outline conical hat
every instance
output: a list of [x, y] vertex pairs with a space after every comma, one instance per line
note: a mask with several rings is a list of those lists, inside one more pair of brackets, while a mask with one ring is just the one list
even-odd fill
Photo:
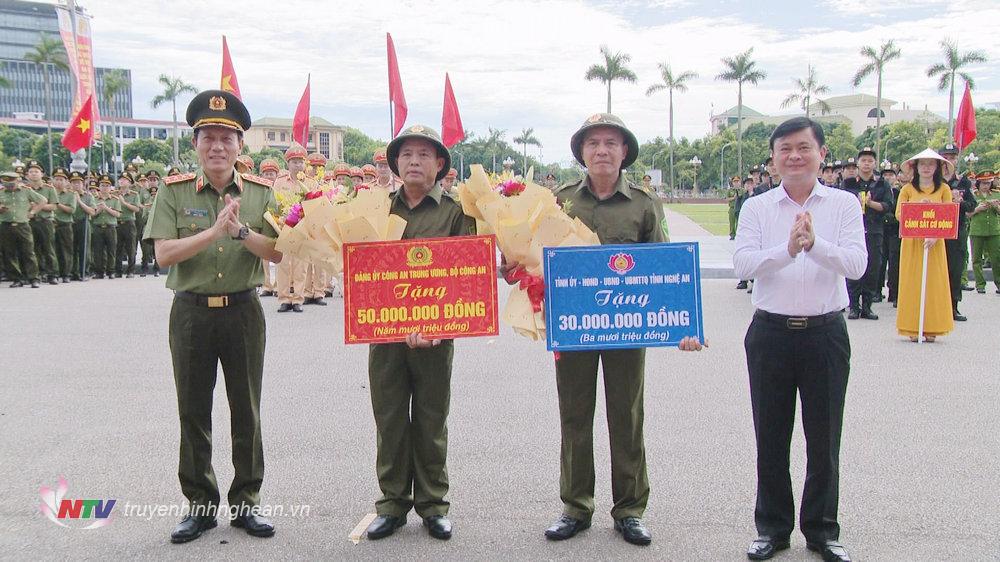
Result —
[[943, 162], [948, 175], [954, 171], [954, 165], [943, 157], [937, 152], [932, 149], [928, 148], [905, 161], [903, 165], [912, 176], [916, 174], [914, 167], [917, 161], [921, 159], [935, 159]]

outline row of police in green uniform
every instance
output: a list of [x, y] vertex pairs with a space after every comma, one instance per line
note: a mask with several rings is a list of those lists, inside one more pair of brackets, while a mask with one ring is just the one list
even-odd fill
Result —
[[138, 274], [159, 273], [151, 242], [137, 243], [160, 185], [159, 173], [152, 171], [142, 175], [130, 165], [118, 178], [116, 187], [111, 177], [56, 168], [48, 178], [38, 161], [30, 161], [26, 166], [4, 174], [3, 189], [0, 193], [0, 275], [14, 287], [29, 286], [37, 288], [42, 280], [53, 285], [96, 278], [133, 277], [136, 272], [137, 247], [142, 250]]

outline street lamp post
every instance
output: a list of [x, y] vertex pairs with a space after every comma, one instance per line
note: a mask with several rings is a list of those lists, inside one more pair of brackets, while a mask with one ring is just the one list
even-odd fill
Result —
[[460, 159], [459, 177], [459, 181], [464, 181], [464, 154], [460, 152], [456, 151], [452, 151], [453, 153], [458, 155]]
[[724, 169], [724, 150], [732, 144], [734, 143], [730, 142], [723, 145], [720, 151], [720, 187], [724, 189], [726, 187], [726, 183]]
[[693, 191], [698, 194], [697, 179], [698, 167], [703, 163], [696, 154], [689, 162], [694, 168], [694, 180]]

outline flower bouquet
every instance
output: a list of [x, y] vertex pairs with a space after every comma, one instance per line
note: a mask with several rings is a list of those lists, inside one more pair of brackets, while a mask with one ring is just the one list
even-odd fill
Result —
[[[544, 247], [596, 245], [600, 243], [598, 236], [578, 219], [570, 218], [560, 206], [552, 192], [530, 180], [509, 174], [490, 178], [480, 165], [472, 165], [469, 180], [459, 186], [459, 197], [465, 214], [477, 220], [477, 233], [482, 234], [495, 233], [498, 246], [508, 262], [520, 264], [506, 278], [514, 285], [502, 316], [504, 322], [512, 326], [517, 333], [535, 340], [545, 338], [545, 326], [542, 305], [544, 294], [542, 251]], [[530, 169], [527, 178], [532, 178]]]

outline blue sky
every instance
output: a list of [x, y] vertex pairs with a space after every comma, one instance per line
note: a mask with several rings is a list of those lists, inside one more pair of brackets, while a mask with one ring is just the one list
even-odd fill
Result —
[[[159, 92], [156, 79], [160, 72], [179, 76], [200, 88], [218, 87], [222, 33], [228, 37], [243, 95], [253, 116], [291, 116], [308, 74], [312, 73], [313, 114], [384, 139], [388, 135], [385, 32], [393, 33], [412, 122], [439, 128], [445, 71], [450, 73], [466, 129], [484, 134], [489, 126], [506, 130], [508, 142], [525, 127], [533, 127], [543, 144], [540, 153], [545, 161], [569, 161], [569, 136], [586, 117], [605, 108], [605, 87], [582, 79], [588, 66], [598, 61], [600, 44], [631, 54], [638, 83], [612, 85], [613, 111], [621, 115], [641, 140], [667, 135], [667, 94], [645, 97], [645, 88], [658, 81], [657, 62], [669, 62], [675, 71], [694, 70], [700, 74], [687, 93], [675, 95], [675, 134], [697, 138], [709, 133], [709, 113], [723, 111], [736, 104], [736, 88], [713, 79], [723, 69], [720, 60], [754, 46], [756, 61], [769, 74], [765, 81], [744, 91], [745, 104], [763, 113], [785, 113], [778, 105], [812, 64], [833, 95], [875, 92], [874, 79], [855, 90], [848, 82], [861, 63], [860, 47], [895, 39], [904, 56], [887, 69], [885, 97], [946, 114], [948, 99], [923, 72], [941, 59], [939, 41], [947, 37], [957, 41], [961, 50], [981, 49], [1000, 62], [1000, 33], [970, 31], [970, 22], [1000, 22], [1000, 4], [994, 0], [880, 0], [877, 5], [861, 0], [827, 0], [816, 2], [698, 2], [683, 0], [619, 1], [529, 0], [448, 2], [433, 0], [333, 2], [246, 0], [235, 12], [228, 3], [200, 0], [134, 3], [131, 10], [115, 0], [91, 0], [83, 3], [94, 17], [96, 65], [132, 68], [135, 116], [169, 119], [169, 110], [152, 110], [147, 101]], [[979, 85], [973, 96], [977, 104], [1000, 101], [1000, 82], [991, 63], [970, 68]]]

